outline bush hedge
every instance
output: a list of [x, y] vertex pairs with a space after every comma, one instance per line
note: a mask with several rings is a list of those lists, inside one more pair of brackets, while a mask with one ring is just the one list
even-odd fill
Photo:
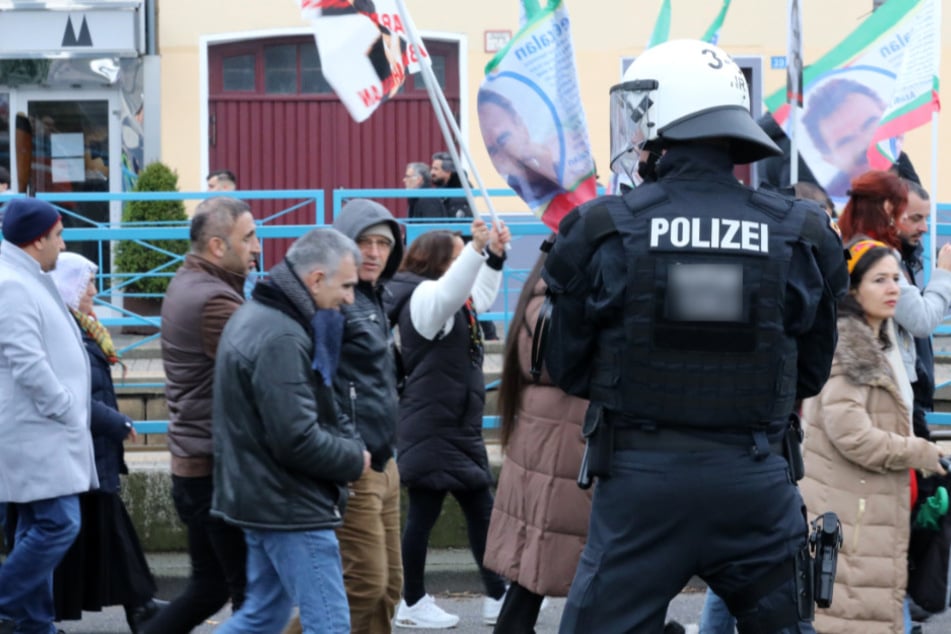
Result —
[[[190, 243], [186, 240], [152, 240], [141, 243], [134, 241], [122, 241], [116, 248], [115, 267], [116, 273], [131, 274], [145, 273], [170, 262], [173, 258], [155, 249], [159, 249], [180, 255], [187, 252]], [[130, 201], [124, 204], [122, 219], [123, 225], [132, 224], [136, 227], [152, 227], [169, 226], [173, 221], [186, 224], [188, 220], [183, 200], [156, 200], [152, 201]], [[154, 162], [144, 167], [139, 173], [134, 192], [167, 192], [178, 191], [178, 177], [176, 172], [161, 162]], [[170, 281], [170, 277], [148, 276], [123, 286], [124, 292], [133, 293], [164, 294]], [[160, 273], [174, 273], [178, 266], [172, 265], [161, 270]], [[121, 283], [129, 278], [121, 276], [116, 283]], [[155, 246], [149, 249], [146, 244]]]

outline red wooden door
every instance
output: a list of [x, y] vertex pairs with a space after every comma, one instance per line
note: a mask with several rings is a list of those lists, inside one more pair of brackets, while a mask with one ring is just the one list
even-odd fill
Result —
[[[211, 170], [228, 169], [236, 173], [239, 189], [326, 189], [326, 222], [331, 222], [333, 188], [400, 188], [406, 162], [419, 161], [430, 164], [431, 154], [446, 147], [420, 75], [411, 76], [400, 93], [380, 107], [367, 121], [359, 124], [353, 121], [324, 79], [314, 40], [310, 35], [216, 45], [210, 49], [209, 157]], [[435, 73], [458, 120], [459, 104], [458, 46], [454, 43], [426, 41]], [[315, 212], [312, 204], [281, 217], [283, 222], [293, 224], [312, 222]], [[266, 217], [290, 206], [282, 201], [253, 203], [256, 217]], [[398, 216], [406, 215], [404, 200], [390, 199], [380, 201]], [[287, 244], [266, 249], [266, 267], [280, 259]]]

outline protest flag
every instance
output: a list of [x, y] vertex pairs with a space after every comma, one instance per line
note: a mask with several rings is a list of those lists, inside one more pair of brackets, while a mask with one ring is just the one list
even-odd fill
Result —
[[714, 45], [718, 44], [719, 38], [719, 34], [730, 6], [732, 0], [723, 0], [723, 4], [716, 17], [701, 39]]
[[523, 21], [513, 39], [489, 63], [478, 94], [478, 116], [483, 139], [494, 167], [510, 186], [548, 227], [556, 230], [561, 219], [574, 208], [596, 196], [595, 164], [590, 146], [586, 120], [581, 101], [568, 13], [563, 0], [549, 0], [543, 9], [537, 0], [522, 0]]
[[671, 22], [671, 0], [663, 0], [660, 11], [656, 20], [647, 48], [649, 48], [665, 42], [669, 39]]
[[323, 74], [355, 121], [361, 122], [368, 118], [380, 104], [398, 93], [408, 74], [419, 71], [419, 63], [429, 63], [428, 55], [421, 43], [417, 46], [408, 41], [406, 28], [397, 9], [396, 0], [375, 0], [371, 2], [354, 2], [350, 0], [296, 0], [304, 18], [310, 21], [313, 27]]
[[[796, 125], [807, 134], [799, 134], [798, 150], [818, 181], [832, 197], [844, 198], [852, 178], [869, 169], [888, 169], [900, 154], [903, 134], [930, 121], [931, 115], [939, 110], [938, 87], [940, 48], [940, 0], [890, 0], [866, 19], [836, 47], [804, 70], [802, 83], [805, 108]], [[789, 129], [790, 110], [785, 86], [768, 97], [765, 103], [778, 123]]]

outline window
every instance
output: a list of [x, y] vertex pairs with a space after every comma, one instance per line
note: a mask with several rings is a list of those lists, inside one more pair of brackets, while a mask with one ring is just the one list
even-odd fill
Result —
[[316, 45], [313, 41], [308, 44], [300, 44], [301, 72], [301, 93], [316, 94], [327, 93], [331, 93], [332, 89], [323, 74], [321, 69], [321, 65]]
[[255, 91], [255, 54], [246, 54], [228, 57], [223, 58], [223, 89], [226, 91], [244, 91], [251, 92]]
[[[446, 56], [434, 54], [430, 50], [430, 57], [432, 64], [432, 70], [437, 80], [438, 85], [445, 91], [446, 85]], [[422, 71], [413, 74], [413, 86], [414, 90], [426, 90], [425, 82], [422, 75]]]
[[[250, 93], [278, 98], [302, 95], [318, 97], [333, 95], [333, 91], [323, 72], [323, 65], [313, 35], [220, 44], [212, 47], [211, 62], [212, 93]], [[457, 91], [458, 77], [455, 68], [457, 58], [456, 48], [437, 42], [428, 45], [432, 71], [445, 92], [448, 81]], [[421, 73], [416, 73], [401, 86], [399, 94], [426, 92]]]
[[297, 62], [298, 46], [293, 44], [287, 45], [265, 46], [264, 54], [265, 92], [271, 94], [296, 94], [298, 85], [298, 66]]

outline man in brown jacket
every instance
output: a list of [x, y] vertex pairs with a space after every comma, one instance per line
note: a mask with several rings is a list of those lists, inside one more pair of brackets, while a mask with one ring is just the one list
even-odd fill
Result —
[[260, 249], [253, 216], [247, 203], [231, 198], [219, 197], [205, 200], [197, 208], [190, 227], [191, 250], [170, 284], [163, 303], [161, 341], [169, 415], [168, 444], [171, 454], [172, 494], [177, 513], [187, 529], [192, 572], [187, 589], [148, 624], [146, 631], [157, 634], [188, 632], [221, 609], [230, 597], [233, 609], [237, 610], [243, 601], [245, 588], [246, 547], [241, 530], [209, 515], [213, 492], [212, 387], [217, 346], [226, 322], [244, 301], [242, 289], [249, 271], [254, 268]]

